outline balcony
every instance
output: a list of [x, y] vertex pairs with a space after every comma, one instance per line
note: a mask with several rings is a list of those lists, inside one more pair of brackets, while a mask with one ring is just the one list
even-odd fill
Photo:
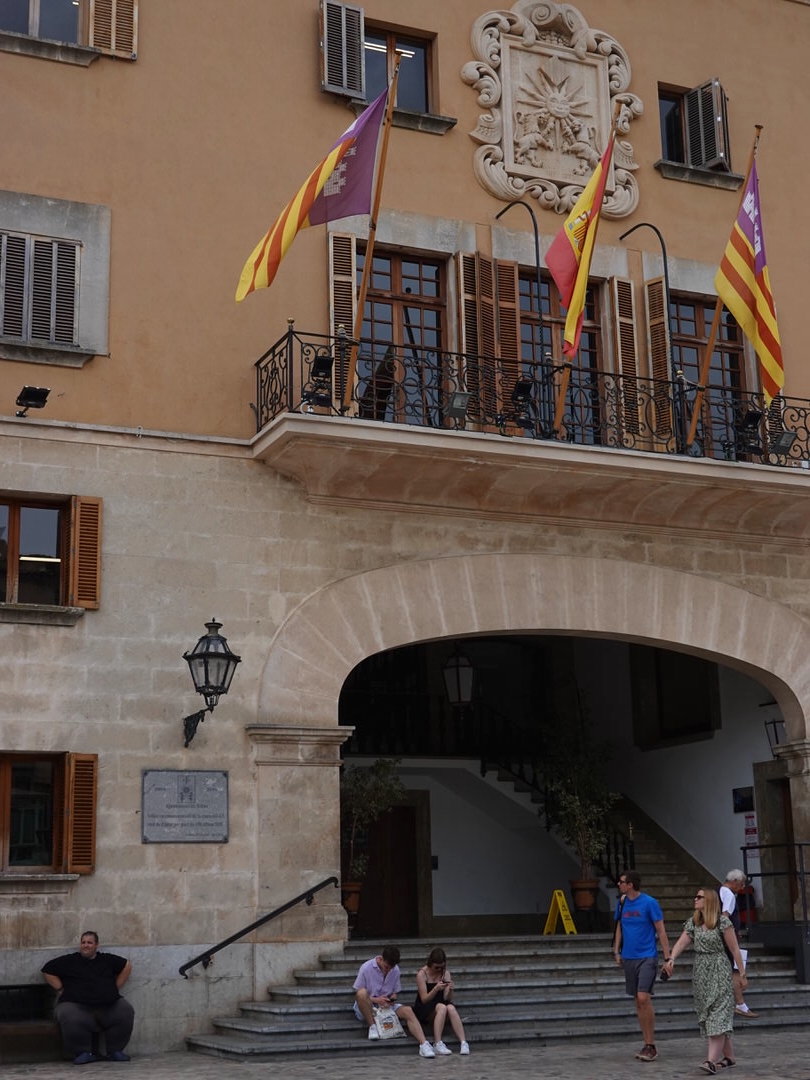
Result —
[[256, 362], [257, 382], [255, 456], [300, 483], [313, 501], [534, 521], [540, 519], [617, 528], [647, 526], [712, 535], [801, 539], [810, 533], [810, 515], [802, 499], [810, 489], [810, 401], [777, 397], [767, 409], [761, 395], [709, 388], [702, 399], [695, 440], [686, 445], [697, 388], [682, 378], [673, 382], [553, 364], [532, 364], [417, 347], [373, 349], [361, 341], [357, 358], [357, 376], [344, 400], [352, 347], [348, 340], [301, 333], [291, 329]]

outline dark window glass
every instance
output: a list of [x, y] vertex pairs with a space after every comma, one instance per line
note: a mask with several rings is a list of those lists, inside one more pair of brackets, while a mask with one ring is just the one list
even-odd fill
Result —
[[61, 561], [59, 554], [59, 509], [53, 508], [20, 507], [19, 580], [19, 603], [59, 604], [60, 595]]
[[29, 0], [0, 0], [0, 29], [27, 35], [29, 31]]
[[74, 44], [78, 42], [79, 18], [79, 3], [75, 0], [39, 0], [39, 31], [37, 36], [47, 39]]
[[54, 767], [52, 762], [46, 761], [12, 762], [11, 775], [9, 866], [50, 866], [53, 860], [53, 809]]
[[425, 113], [429, 111], [428, 84], [428, 41], [398, 36], [391, 32], [367, 30], [364, 42], [366, 89], [366, 100], [373, 100], [381, 93], [392, 76], [397, 55], [401, 57], [396, 104], [400, 108]]
[[683, 131], [683, 100], [682, 95], [670, 94], [662, 92], [659, 95], [659, 111], [662, 147], [662, 155], [665, 160], [677, 162], [685, 162], [685, 149]]

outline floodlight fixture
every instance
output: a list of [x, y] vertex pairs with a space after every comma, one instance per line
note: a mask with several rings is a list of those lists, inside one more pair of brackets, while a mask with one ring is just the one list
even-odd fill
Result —
[[23, 386], [16, 400], [16, 405], [20, 407], [16, 414], [17, 417], [25, 417], [29, 409], [33, 408], [37, 409], [45, 406], [48, 396], [50, 392], [50, 388], [30, 386]]

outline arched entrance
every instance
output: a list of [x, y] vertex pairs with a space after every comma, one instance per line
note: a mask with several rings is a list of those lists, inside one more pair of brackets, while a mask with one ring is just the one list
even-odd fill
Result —
[[[258, 725], [270, 739], [317, 741], [318, 733], [338, 735], [338, 701], [346, 676], [366, 657], [405, 645], [473, 635], [548, 634], [651, 644], [717, 660], [756, 680], [772, 694], [782, 710], [789, 739], [795, 744], [806, 737], [805, 705], [810, 699], [810, 663], [805, 646], [806, 624], [789, 609], [720, 581], [658, 567], [615, 560], [548, 555], [492, 554], [445, 557], [382, 568], [336, 581], [303, 601], [279, 630], [273, 642], [260, 687]], [[316, 846], [323, 863], [324, 841], [322, 828], [316, 837], [300, 831], [295, 838], [298, 857]], [[337, 777], [331, 784], [320, 781], [325, 806], [337, 807]], [[325, 867], [330, 873], [338, 863], [337, 821], [333, 819], [332, 857]], [[305, 751], [298, 751], [299, 768], [307, 765]], [[294, 751], [284, 766], [296, 771]], [[790, 781], [801, 788], [806, 781], [797, 775]]]

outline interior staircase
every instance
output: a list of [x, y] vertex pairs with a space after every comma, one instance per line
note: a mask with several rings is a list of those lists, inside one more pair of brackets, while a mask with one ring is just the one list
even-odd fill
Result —
[[[610, 955], [610, 935], [575, 934], [506, 938], [460, 938], [443, 941], [457, 987], [456, 1000], [474, 1053], [478, 1046], [538, 1040], [627, 1038], [630, 1043], [641, 1042], [633, 1002], [625, 996], [623, 976]], [[189, 1050], [239, 1060], [270, 1060], [303, 1054], [329, 1056], [339, 1053], [417, 1053], [412, 1038], [370, 1043], [365, 1028], [352, 1016], [352, 984], [359, 964], [380, 952], [384, 942], [367, 940], [347, 943], [342, 956], [323, 959], [317, 969], [297, 971], [291, 984], [269, 987], [267, 1000], [241, 1003], [239, 1015], [214, 1019], [212, 1032], [194, 1035], [186, 1039]], [[810, 1014], [810, 986], [797, 985], [792, 954], [777, 954], [752, 944], [749, 957], [750, 985], [745, 999], [761, 1018], [738, 1023], [772, 1029], [807, 1025]], [[658, 985], [655, 1001], [658, 1042], [679, 1034], [697, 1035], [688, 963], [680, 963], [672, 980]], [[410, 940], [401, 945], [403, 981], [402, 1003], [411, 1003], [415, 995], [415, 973], [436, 941]], [[448, 1027], [445, 1032], [451, 1050], [458, 1049]]]

